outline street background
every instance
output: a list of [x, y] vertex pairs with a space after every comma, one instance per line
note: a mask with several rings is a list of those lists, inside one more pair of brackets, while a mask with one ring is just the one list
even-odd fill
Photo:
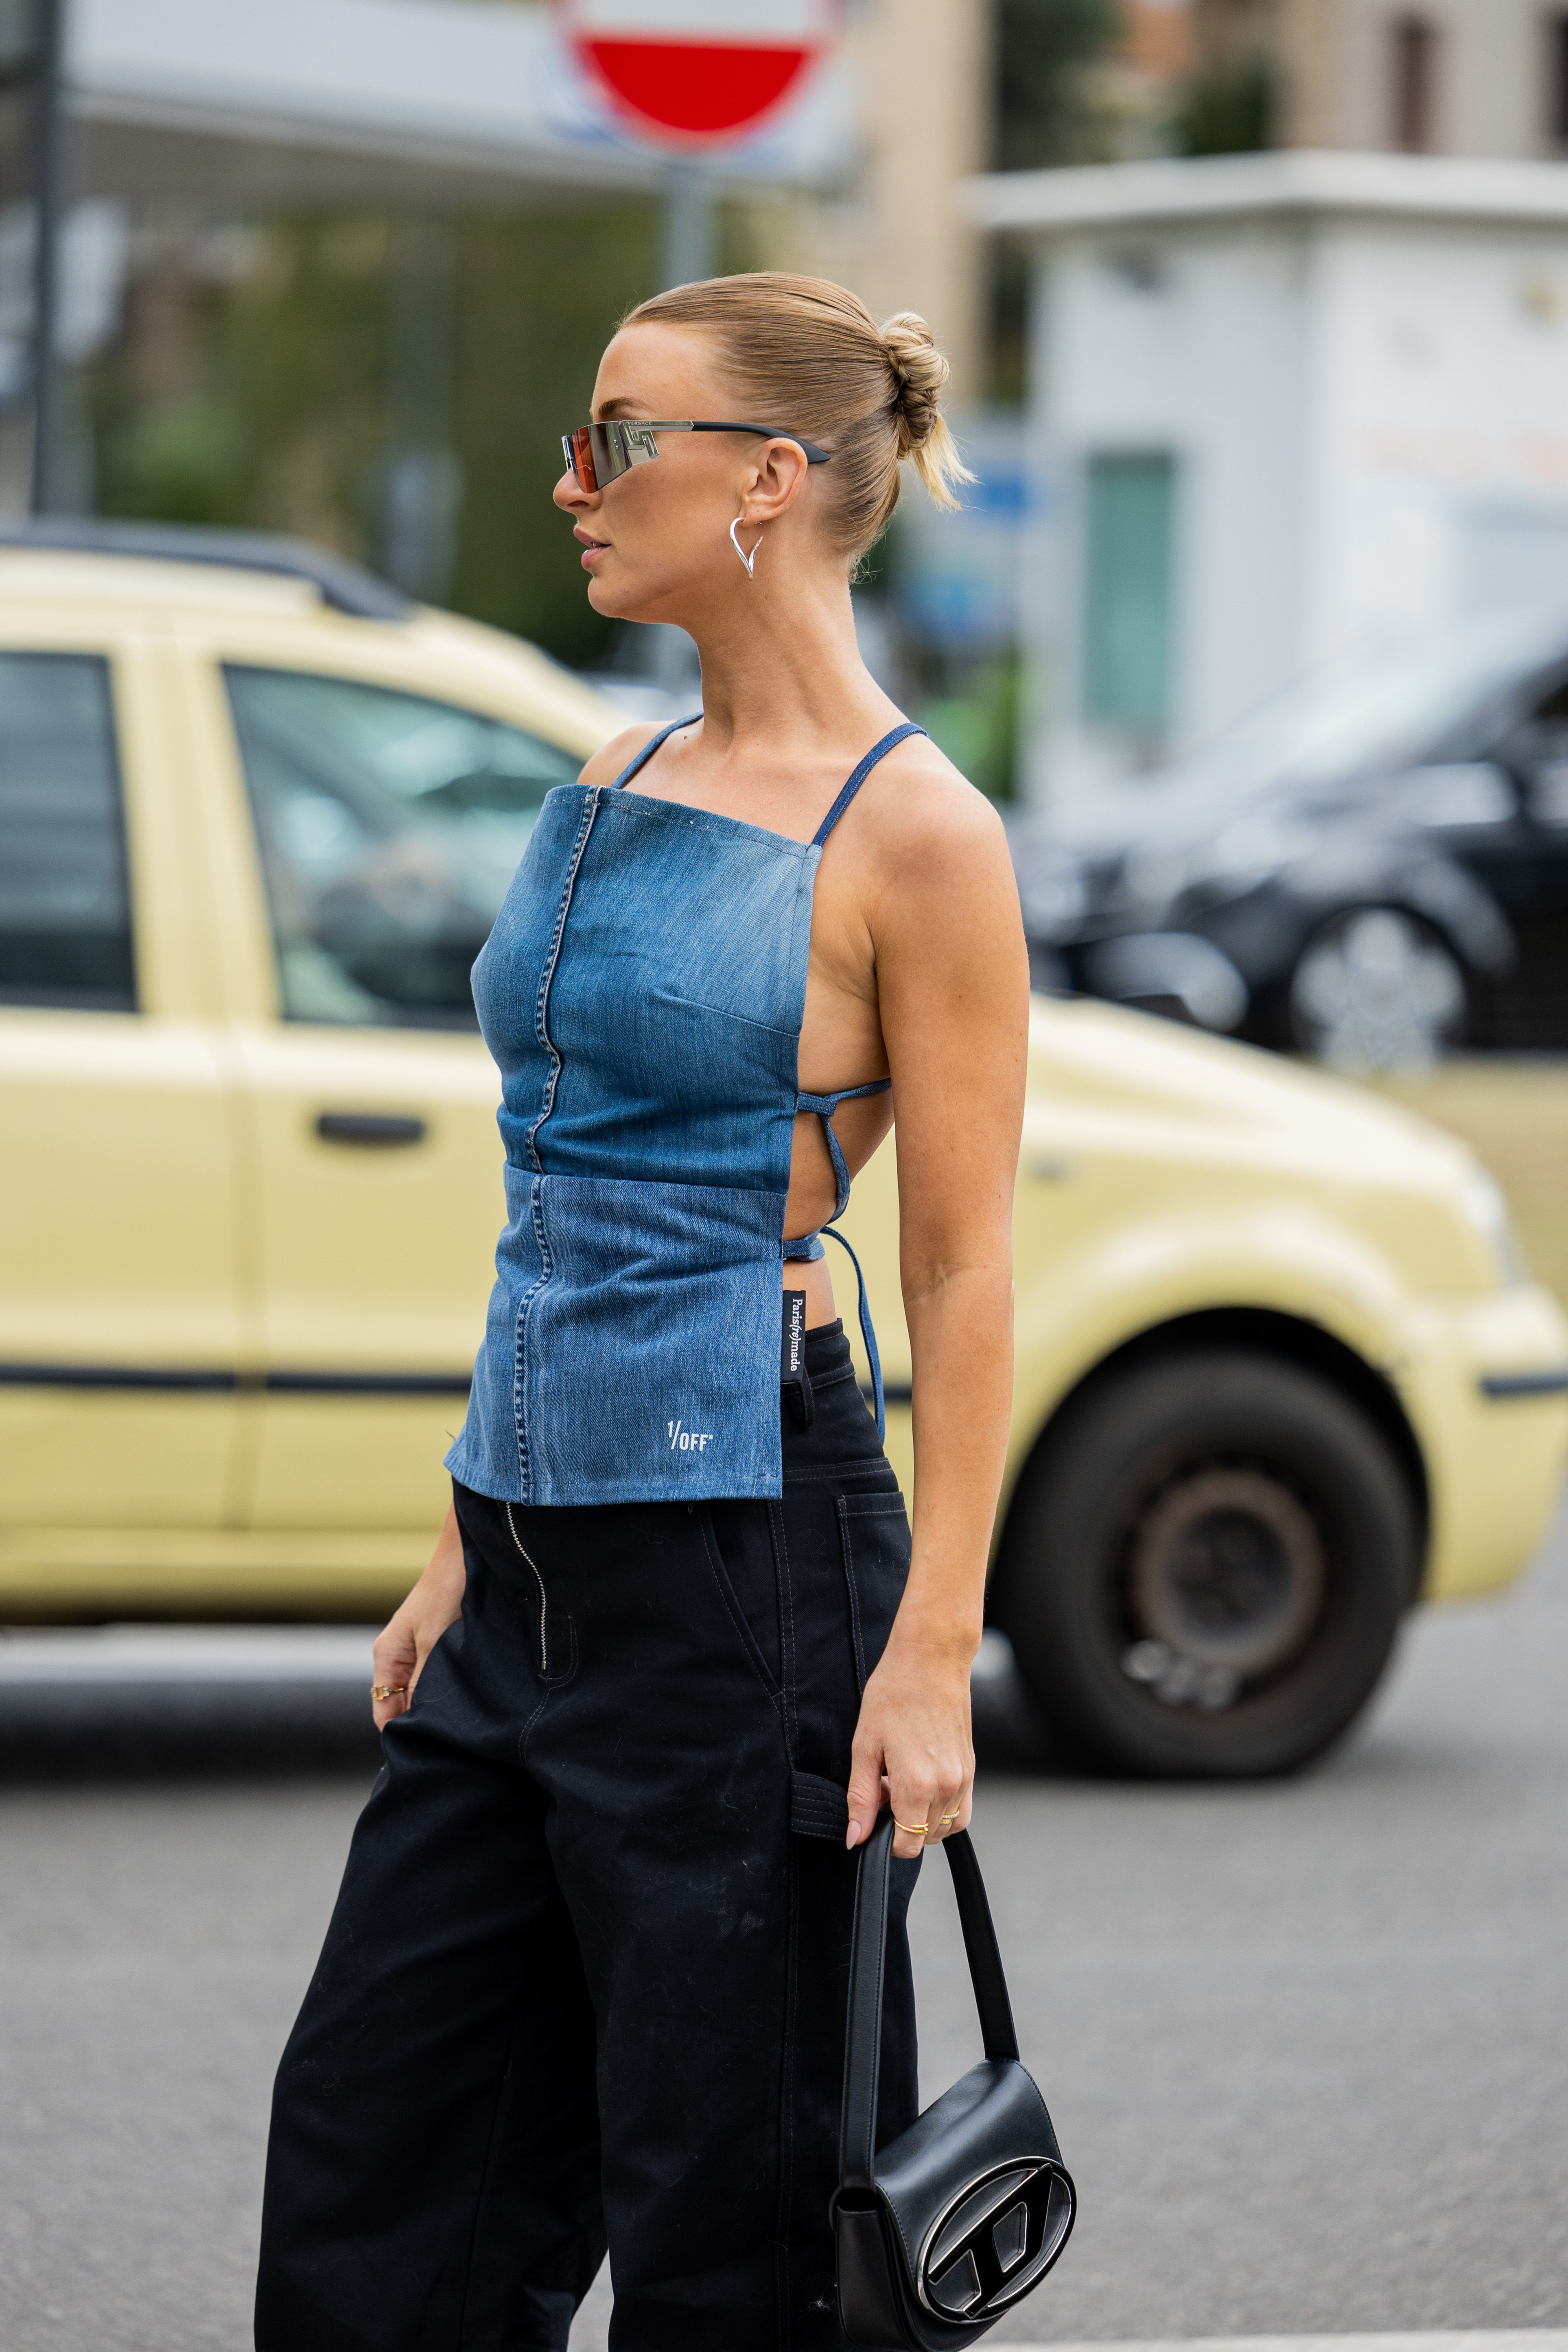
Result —
[[[957, 518], [907, 508], [856, 587], [857, 628], [873, 673], [1005, 814], [1015, 841], [1187, 754], [1348, 646], [1424, 644], [1513, 610], [1568, 614], [1568, 9], [1509, 0], [868, 0], [792, 14], [828, 31], [785, 104], [729, 142], [680, 145], [617, 112], [565, 35], [576, 14], [499, 0], [45, 0], [0, 13], [0, 515], [283, 530], [374, 568], [416, 596], [527, 638], [638, 715], [689, 707], [695, 660], [684, 638], [595, 616], [548, 493], [614, 320], [656, 287], [716, 269], [805, 268], [927, 317], [953, 363], [954, 415], [981, 479]], [[1245, 1786], [1144, 1785], [1076, 1778], [1053, 1755], [997, 1635], [976, 1670], [980, 1844], [1022, 2031], [1083, 2200], [1061, 2268], [993, 2342], [1567, 2326], [1568, 1521], [1514, 1591], [1414, 1618], [1372, 1713], [1306, 1778]], [[236, 2352], [247, 2340], [269, 2078], [321, 1941], [353, 1822], [375, 1769], [364, 1626], [0, 1628], [0, 2336], [4, 2352]], [[1568, 1306], [1568, 898], [1537, 921], [1543, 980], [1506, 1053], [1432, 999], [1427, 1024], [1362, 1025], [1351, 1075], [1464, 1138], [1502, 1183], [1529, 1267]], [[978, 2053], [945, 1871], [932, 1860], [915, 1910], [924, 2073], [934, 2094]], [[1174, 963], [1101, 992], [1234, 1030], [1247, 986], [1211, 951], [1190, 987]], [[610, 2300], [602, 2276], [574, 2331], [574, 2352], [602, 2352]], [[1237, 363], [1267, 305], [1279, 330], [1266, 380]], [[1308, 214], [1342, 240], [1331, 269], [1299, 241]], [[1139, 938], [1198, 941], [1167, 906]]]

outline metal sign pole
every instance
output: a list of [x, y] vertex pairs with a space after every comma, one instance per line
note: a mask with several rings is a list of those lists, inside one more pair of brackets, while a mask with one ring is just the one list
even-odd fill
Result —
[[710, 180], [700, 162], [687, 155], [671, 158], [665, 172], [661, 264], [663, 285], [667, 288], [691, 283], [713, 274], [716, 253], [716, 217]]
[[60, 217], [64, 200], [65, 152], [62, 72], [66, 0], [35, 0], [37, 66], [35, 99], [35, 224], [33, 350], [34, 426], [30, 509], [37, 516], [50, 512], [54, 492], [59, 416], [58, 341]]
[[[664, 167], [660, 262], [661, 284], [665, 289], [691, 283], [713, 275], [717, 260], [716, 212], [710, 178], [700, 161], [689, 154], [670, 157]], [[655, 624], [652, 628], [652, 675], [667, 693], [683, 697], [694, 704], [700, 699], [700, 681], [693, 644], [685, 632], [672, 625]]]

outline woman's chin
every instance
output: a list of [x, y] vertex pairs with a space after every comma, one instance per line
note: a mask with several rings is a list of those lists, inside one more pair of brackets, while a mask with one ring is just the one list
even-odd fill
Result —
[[664, 618], [664, 614], [648, 608], [661, 601], [656, 596], [638, 593], [636, 584], [623, 579], [606, 578], [598, 567], [589, 574], [587, 592], [590, 606], [603, 617], [638, 622], [647, 622]]
[[587, 587], [588, 600], [592, 608], [605, 618], [633, 619], [639, 617], [634, 608], [637, 599], [628, 595], [625, 583], [618, 584], [612, 579], [605, 579], [597, 568], [589, 573]]

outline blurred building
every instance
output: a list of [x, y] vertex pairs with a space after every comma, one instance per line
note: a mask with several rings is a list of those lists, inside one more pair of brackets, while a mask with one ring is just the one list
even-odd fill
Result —
[[1536, 159], [1568, 153], [1568, 8], [1534, 0], [1191, 0], [1194, 69], [1223, 79], [1262, 67], [1274, 83], [1276, 111], [1271, 135], [1280, 145]]
[[[837, 202], [861, 173], [861, 79], [833, 54], [753, 131], [682, 166], [617, 117], [573, 56], [542, 0], [66, 0], [67, 187], [57, 349], [63, 374], [47, 476], [52, 507], [289, 529], [377, 563], [411, 592], [539, 636], [574, 661], [603, 652], [603, 636], [547, 528], [561, 423], [584, 403], [605, 333], [626, 306], [668, 280], [673, 256], [700, 269], [758, 257], [757, 225], [795, 203]], [[26, 506], [33, 469], [33, 209], [25, 146], [0, 129], [0, 511]], [[973, 231], [950, 217], [947, 246], [973, 251]], [[965, 282], [947, 261], [942, 284]]]
[[837, 184], [761, 215], [762, 256], [773, 264], [822, 273], [853, 288], [879, 318], [900, 309], [914, 309], [930, 320], [952, 364], [955, 397], [974, 400], [982, 390], [986, 305], [985, 251], [974, 225], [952, 199], [956, 184], [986, 166], [991, 150], [991, 10], [975, 0], [859, 0], [850, 10], [842, 63], [853, 94], [855, 126]]
[[1037, 464], [1033, 529], [1022, 538], [1022, 635], [1030, 673], [1027, 792], [1038, 803], [1069, 796], [1197, 743], [1347, 646], [1417, 635], [1459, 615], [1552, 600], [1568, 607], [1568, 172], [1554, 164], [1317, 152], [999, 175], [973, 184], [973, 216], [1029, 240], [1035, 268], [1028, 446]]
[[[781, 108], [742, 139], [677, 163], [615, 115], [570, 55], [545, 0], [67, 0], [68, 192], [58, 348], [64, 375], [49, 487], [56, 508], [266, 525], [301, 532], [379, 564], [411, 591], [530, 632], [574, 661], [591, 655], [580, 596], [549, 557], [518, 580], [517, 520], [533, 509], [564, 409], [582, 405], [603, 335], [624, 307], [679, 274], [772, 264], [827, 270], [856, 288], [879, 315], [904, 307], [927, 315], [952, 357], [960, 398], [981, 389], [986, 326], [985, 242], [951, 200], [952, 186], [988, 161], [990, 8], [964, 0], [848, 0], [845, 41]], [[0, 195], [0, 511], [26, 505], [32, 467], [32, 207], [25, 169]]]

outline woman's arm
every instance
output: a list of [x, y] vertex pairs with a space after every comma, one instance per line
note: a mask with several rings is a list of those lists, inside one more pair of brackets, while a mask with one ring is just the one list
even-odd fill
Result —
[[[900, 782], [899, 843], [871, 919], [881, 1024], [894, 1084], [900, 1219], [900, 1272], [913, 1359], [915, 1483], [911, 1569], [889, 1643], [863, 1694], [849, 1790], [849, 1845], [858, 1844], [874, 1827], [886, 1780], [897, 1822], [929, 1824], [930, 1840], [968, 1824], [973, 1779], [968, 1675], [982, 1633], [985, 1570], [1009, 1429], [1013, 1369], [1011, 1230], [1027, 1051], [1028, 977], [1018, 898], [1002, 828], [994, 809], [935, 765]], [[912, 1857], [925, 1841], [899, 1832], [894, 1853]]]
[[373, 1714], [378, 1730], [406, 1709], [426, 1662], [440, 1635], [460, 1614], [466, 1582], [466, 1570], [461, 1537], [454, 1507], [450, 1507], [428, 1567], [374, 1643], [374, 1683], [376, 1687], [393, 1686], [395, 1695], [386, 1699], [373, 1699]]

